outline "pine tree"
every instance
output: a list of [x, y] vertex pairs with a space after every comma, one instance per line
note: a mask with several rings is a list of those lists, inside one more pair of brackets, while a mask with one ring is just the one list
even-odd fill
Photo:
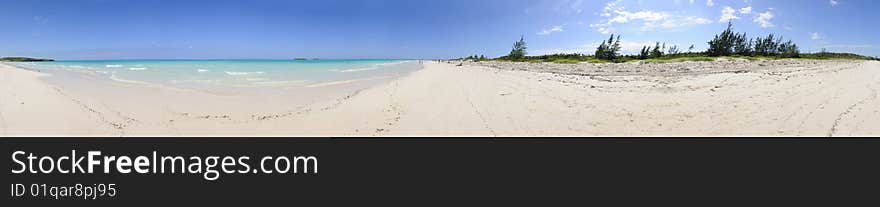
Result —
[[726, 30], [721, 33], [720, 35], [716, 35], [714, 39], [708, 42], [709, 46], [707, 53], [711, 56], [726, 56], [732, 54], [733, 44], [736, 34], [733, 33], [732, 28], [732, 22], [728, 22], [728, 26]]
[[741, 33], [737, 33], [734, 37], [733, 42], [733, 53], [738, 55], [749, 56], [751, 55], [752, 51], [752, 47], [751, 43], [752, 42], [747, 39], [747, 35], [745, 33], [739, 34]]
[[680, 51], [678, 47], [676, 46], [678, 45], [674, 45], [668, 48], [670, 49], [667, 50], [667, 54], [670, 55], [675, 55], [680, 53]]
[[620, 48], [621, 50], [620, 41], [621, 35], [618, 35], [615, 42], [611, 45], [608, 52], [608, 56], [610, 60], [616, 60], [618, 59]]
[[[657, 42], [655, 46], [651, 52], [650, 57], [653, 58], [659, 58], [663, 56], [663, 54], [661, 46], [659, 42]], [[665, 48], [665, 44], [664, 42], [664, 46]]]
[[594, 56], [598, 59], [605, 60], [614, 61], [618, 60], [619, 52], [621, 48], [620, 45], [620, 35], [617, 36], [616, 41], [614, 33], [607, 41], [603, 41], [597, 49]]
[[521, 35], [521, 39], [515, 43], [509, 55], [508, 54], [508, 58], [516, 60], [524, 58], [527, 53], [526, 51], [527, 47], [523, 37]]
[[651, 48], [650, 46], [643, 46], [639, 54], [639, 59], [645, 60], [643, 59], [648, 59], [650, 54]]
[[796, 58], [800, 57], [800, 53], [797, 45], [795, 44], [790, 40], [788, 42], [781, 44], [779, 53], [781, 57], [786, 58]]
[[604, 60], [607, 59], [605, 56], [607, 48], [606, 42], [603, 39], [603, 42], [598, 46], [596, 52], [595, 50], [594, 56], [595, 58]]

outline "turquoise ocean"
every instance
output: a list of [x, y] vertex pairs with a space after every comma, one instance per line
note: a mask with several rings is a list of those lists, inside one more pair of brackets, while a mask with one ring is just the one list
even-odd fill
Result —
[[182, 88], [245, 87], [304, 86], [339, 81], [348, 81], [397, 76], [422, 68], [418, 60], [401, 60], [377, 59], [375, 60], [72, 60], [48, 62], [16, 63], [18, 66], [50, 73], [80, 73], [103, 77], [116, 81], [135, 83], [156, 84]]

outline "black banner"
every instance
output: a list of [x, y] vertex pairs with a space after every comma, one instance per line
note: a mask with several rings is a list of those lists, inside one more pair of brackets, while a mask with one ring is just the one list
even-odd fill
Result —
[[[754, 206], [877, 206], [878, 202], [880, 140], [774, 139], [499, 139], [328, 139], [286, 138], [124, 138], [75, 139], [55, 138], [3, 138], [3, 162], [4, 206], [39, 206], [65, 204], [99, 206], [140, 205], [172, 206], [185, 203], [204, 205], [363, 206], [409, 206], [432, 205], [465, 206], [560, 206], [589, 205], [618, 206], [704, 206], [727, 205]], [[219, 157], [213, 170], [221, 170], [224, 157], [233, 157], [235, 173], [219, 173], [215, 180], [206, 179], [204, 165], [199, 173], [154, 173], [152, 166], [142, 168], [146, 173], [120, 173], [115, 166], [94, 166], [94, 173], [57, 173], [73, 166], [64, 159], [59, 166], [57, 159], [66, 156], [87, 156], [88, 151], [100, 151], [102, 156], [130, 156], [133, 163], [139, 155], [151, 159], [154, 154], [206, 160], [213, 156]], [[265, 167], [271, 170], [286, 169], [286, 163], [298, 157], [315, 157], [315, 166], [304, 174], [304, 162], [299, 162], [299, 173], [264, 173], [258, 164], [264, 156], [273, 156]], [[46, 156], [43, 166], [16, 174], [27, 161], [28, 153], [34, 154], [33, 162], [39, 165], [41, 157]], [[80, 188], [81, 196], [58, 196], [63, 187], [72, 193]], [[40, 173], [49, 168], [49, 159], [56, 163], [52, 173]], [[243, 168], [238, 161], [244, 155], [249, 168]], [[113, 184], [114, 196], [108, 196], [109, 184]], [[94, 196], [84, 196], [90, 187]]]

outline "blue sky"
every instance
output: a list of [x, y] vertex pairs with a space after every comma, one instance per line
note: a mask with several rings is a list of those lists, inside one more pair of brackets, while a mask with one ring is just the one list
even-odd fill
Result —
[[631, 52], [657, 41], [686, 48], [693, 44], [698, 51], [706, 48], [706, 42], [725, 27], [728, 20], [733, 21], [735, 29], [752, 35], [779, 34], [798, 43], [805, 53], [826, 48], [830, 51], [851, 52], [880, 57], [880, 29], [876, 22], [880, 17], [880, 4], [872, 0], [565, 0], [373, 0], [334, 0], [312, 1], [276, 0], [231, 1], [223, 0], [0, 0], [0, 56], [33, 56], [63, 59], [196, 58], [282, 58], [305, 57], [334, 58], [448, 58], [479, 54], [495, 57], [506, 54], [520, 35], [525, 37], [532, 55], [562, 52], [592, 52], [601, 40], [606, 39], [610, 33], [623, 34], [624, 52]]

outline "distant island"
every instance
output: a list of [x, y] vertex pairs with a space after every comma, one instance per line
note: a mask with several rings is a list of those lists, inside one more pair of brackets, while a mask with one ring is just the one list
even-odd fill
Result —
[[34, 58], [24, 57], [0, 57], [0, 62], [36, 62], [55, 61], [52, 59]]

